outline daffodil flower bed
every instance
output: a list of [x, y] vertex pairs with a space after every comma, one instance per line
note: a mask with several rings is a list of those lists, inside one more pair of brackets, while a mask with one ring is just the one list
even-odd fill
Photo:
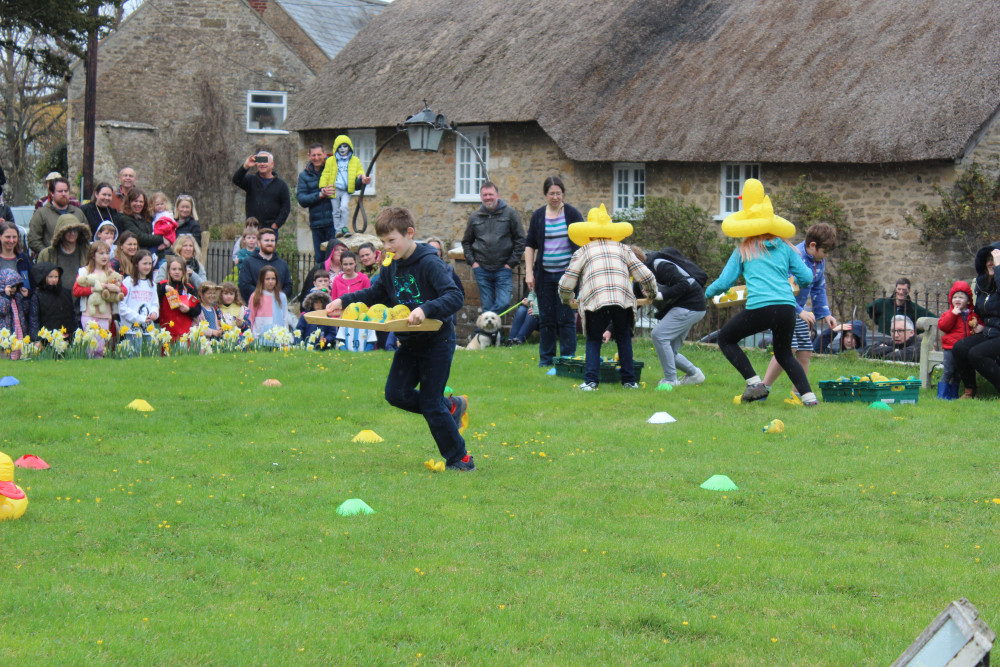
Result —
[[209, 338], [205, 333], [209, 327], [207, 322], [201, 321], [175, 341], [168, 330], [152, 324], [134, 327], [123, 325], [116, 336], [94, 324], [76, 330], [72, 336], [67, 335], [65, 328], [58, 330], [40, 329], [36, 341], [27, 336], [19, 340], [7, 329], [0, 330], [0, 356], [9, 357], [12, 352], [21, 352], [21, 360], [32, 359], [44, 360], [97, 358], [92, 355], [102, 342], [106, 343], [104, 358], [126, 359], [135, 357], [201, 355], [220, 353], [265, 351], [289, 351], [293, 349], [323, 349], [327, 346], [317, 330], [305, 340], [300, 340], [300, 334], [283, 327], [275, 327], [256, 338], [250, 331], [243, 332], [228, 324], [221, 324], [221, 336]]

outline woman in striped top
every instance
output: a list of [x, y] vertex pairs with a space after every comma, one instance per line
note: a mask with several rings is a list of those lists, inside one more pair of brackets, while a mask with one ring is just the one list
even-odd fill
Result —
[[540, 366], [553, 366], [557, 337], [559, 342], [559, 350], [562, 356], [574, 356], [576, 349], [575, 313], [572, 309], [562, 304], [558, 296], [557, 286], [570, 261], [571, 256], [578, 247], [569, 238], [567, 230], [569, 224], [583, 221], [584, 217], [577, 209], [562, 202], [566, 187], [558, 176], [550, 176], [544, 181], [543, 190], [548, 205], [535, 211], [530, 220], [525, 249], [526, 281], [529, 289], [537, 293], [539, 308], [540, 334]]

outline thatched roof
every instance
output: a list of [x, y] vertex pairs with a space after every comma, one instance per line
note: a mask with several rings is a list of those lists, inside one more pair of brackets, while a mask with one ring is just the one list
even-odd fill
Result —
[[357, 34], [300, 98], [286, 126], [296, 130], [392, 126], [421, 108], [422, 101], [461, 124], [536, 120], [572, 160], [582, 161], [732, 161], [876, 163], [958, 158], [1000, 107], [1000, 16], [995, 3], [972, 0], [624, 0], [606, 3], [583, 0], [396, 0]]

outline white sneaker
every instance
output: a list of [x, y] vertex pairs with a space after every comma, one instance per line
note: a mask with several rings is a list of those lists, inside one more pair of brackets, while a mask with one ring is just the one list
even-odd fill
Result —
[[598, 384], [591, 382], [584, 382], [577, 387], [582, 391], [596, 391], [598, 388]]
[[640, 389], [640, 385], [635, 382], [631, 382], [633, 383], [624, 383], [622, 384], [623, 388], [636, 390]]
[[682, 385], [687, 385], [692, 384], [696, 385], [700, 384], [704, 382], [706, 378], [703, 372], [698, 368], [694, 374], [685, 375], [679, 382]]

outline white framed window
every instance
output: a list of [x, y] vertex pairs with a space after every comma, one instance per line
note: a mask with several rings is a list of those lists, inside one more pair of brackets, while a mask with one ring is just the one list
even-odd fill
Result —
[[630, 208], [643, 208], [645, 195], [645, 165], [641, 163], [615, 163], [613, 167], [614, 173], [614, 211]]
[[[348, 135], [353, 145], [355, 154], [360, 160], [365, 171], [371, 166], [371, 162], [374, 157], [376, 149], [376, 130], [372, 129], [356, 129], [348, 131]], [[372, 180], [369, 184], [365, 186], [365, 196], [367, 197], [375, 194], [376, 178], [377, 166], [372, 169], [370, 176]]]
[[278, 91], [248, 91], [247, 95], [246, 118], [246, 132], [251, 133], [275, 133], [288, 134], [282, 127], [287, 115], [287, 93]]
[[[466, 202], [479, 202], [479, 188], [486, 179], [486, 175], [474, 152], [466, 142], [456, 135], [456, 147], [455, 196], [453, 201]], [[489, 158], [489, 137], [488, 126], [458, 127], [458, 130], [469, 139], [479, 152], [484, 163], [488, 164]]]
[[739, 198], [745, 181], [750, 178], [760, 179], [760, 163], [723, 163], [721, 169], [721, 182], [720, 213], [717, 219], [721, 219], [730, 214], [741, 210], [741, 202]]

